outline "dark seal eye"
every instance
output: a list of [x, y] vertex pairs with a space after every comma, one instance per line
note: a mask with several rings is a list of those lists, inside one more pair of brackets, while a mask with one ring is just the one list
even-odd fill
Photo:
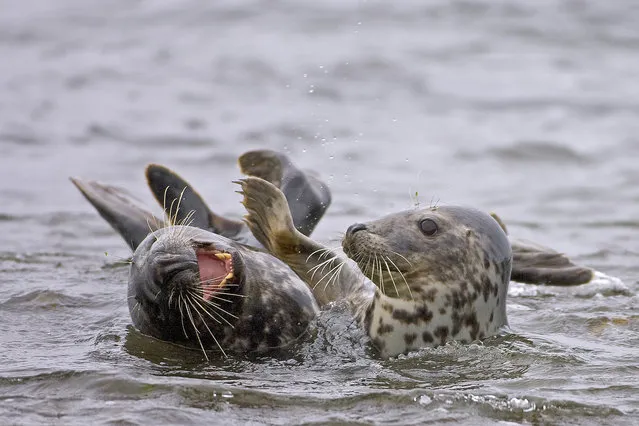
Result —
[[431, 236], [437, 233], [438, 229], [438, 227], [436, 223], [431, 219], [423, 219], [419, 224], [421, 230], [425, 235], [430, 236]]

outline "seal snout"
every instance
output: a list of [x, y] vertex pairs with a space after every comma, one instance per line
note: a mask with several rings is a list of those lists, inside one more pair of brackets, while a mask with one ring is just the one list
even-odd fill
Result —
[[360, 223], [356, 223], [350, 226], [349, 226], [346, 232], [346, 236], [348, 237], [352, 237], [356, 232], [364, 230], [368, 230], [366, 224]]

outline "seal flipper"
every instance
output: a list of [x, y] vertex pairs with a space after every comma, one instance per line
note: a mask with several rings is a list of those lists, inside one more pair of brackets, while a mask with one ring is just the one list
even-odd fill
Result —
[[247, 152], [240, 156], [238, 160], [242, 174], [261, 178], [271, 183], [282, 191], [286, 198], [296, 230], [309, 237], [331, 202], [331, 195], [327, 185], [311, 172], [306, 172], [298, 169], [286, 155], [270, 150], [258, 150]]
[[212, 212], [199, 194], [194, 190], [192, 186], [176, 173], [166, 167], [156, 164], [149, 164], [145, 172], [148, 184], [154, 196], [164, 209], [170, 221], [176, 224], [185, 224], [214, 232], [228, 238], [238, 240], [238, 236], [246, 231], [244, 223], [224, 218]]
[[511, 275], [511, 280], [528, 284], [542, 284], [567, 286], [583, 284], [590, 282], [594, 276], [594, 271], [590, 268], [574, 264], [568, 257], [549, 248], [520, 241], [515, 241], [511, 240], [511, 245], [513, 252], [513, 259]]
[[[287, 200], [281, 190], [271, 183], [260, 178], [251, 176], [235, 182], [241, 186], [240, 194], [244, 197], [243, 203], [247, 211], [244, 219], [253, 234], [271, 254], [284, 262], [308, 285], [320, 306], [333, 301], [348, 301], [356, 316], [361, 315], [372, 302], [375, 292], [375, 285], [363, 275], [359, 269], [348, 266], [349, 260], [310, 239], [295, 228]], [[331, 278], [326, 282], [327, 274], [322, 270], [316, 273], [322, 267], [330, 269]]]
[[[511, 280], [527, 284], [538, 284], [570, 286], [588, 283], [594, 276], [594, 271], [590, 268], [574, 264], [567, 256], [552, 249], [533, 243], [515, 240], [509, 237], [511, 244], [513, 255], [511, 275]], [[494, 212], [490, 214], [508, 235], [507, 229], [504, 223]]]
[[84, 181], [77, 178], [70, 178], [71, 182], [76, 186], [85, 197], [96, 209], [103, 218], [116, 230], [134, 251], [149, 233], [162, 227], [164, 222], [145, 209], [139, 201], [124, 189], [99, 183], [95, 181]]

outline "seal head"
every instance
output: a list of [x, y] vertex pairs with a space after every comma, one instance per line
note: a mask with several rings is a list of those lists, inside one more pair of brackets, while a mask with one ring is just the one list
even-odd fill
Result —
[[288, 346], [304, 335], [318, 308], [309, 289], [288, 267], [268, 254], [247, 249], [226, 238], [195, 227], [176, 226], [160, 229], [150, 234], [138, 247], [133, 255], [128, 287], [128, 303], [133, 325], [143, 333], [162, 340], [176, 342], [190, 346], [199, 346], [204, 352], [216, 349], [224, 355], [228, 352], [245, 353], [253, 352], [262, 353]]
[[[375, 312], [368, 327], [375, 344], [382, 348], [390, 344], [386, 341], [401, 337], [406, 341], [421, 341], [443, 344], [449, 339], [468, 342], [497, 333], [500, 327], [507, 324], [506, 301], [512, 261], [512, 251], [507, 237], [497, 222], [487, 214], [472, 208], [456, 206], [445, 206], [399, 212], [368, 223], [350, 226], [343, 241], [344, 251], [390, 300], [383, 309]], [[401, 336], [392, 336], [395, 328], [408, 330]], [[421, 329], [417, 331], [413, 325], [421, 324]]]

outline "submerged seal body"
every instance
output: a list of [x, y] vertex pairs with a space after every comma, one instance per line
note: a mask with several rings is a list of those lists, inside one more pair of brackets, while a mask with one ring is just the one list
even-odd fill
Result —
[[305, 284], [280, 261], [265, 253], [252, 250], [222, 236], [189, 226], [174, 226], [154, 231], [138, 246], [133, 255], [128, 285], [128, 303], [133, 325], [143, 333], [162, 340], [197, 346], [204, 350], [218, 350], [224, 353], [263, 353], [288, 346], [302, 337], [318, 310], [314, 297]]
[[494, 335], [507, 323], [506, 298], [512, 264], [512, 251], [505, 232], [492, 217], [475, 209], [453, 206], [404, 211], [364, 224], [355, 224], [349, 228], [343, 241], [344, 252], [352, 259], [346, 259], [295, 230], [284, 196], [276, 187], [258, 178], [250, 177], [240, 182], [247, 212], [246, 221], [256, 238], [274, 255], [286, 263], [309, 285], [320, 305], [339, 300], [347, 300], [356, 318], [382, 356], [387, 357], [425, 346], [441, 345], [450, 340], [468, 342]]

